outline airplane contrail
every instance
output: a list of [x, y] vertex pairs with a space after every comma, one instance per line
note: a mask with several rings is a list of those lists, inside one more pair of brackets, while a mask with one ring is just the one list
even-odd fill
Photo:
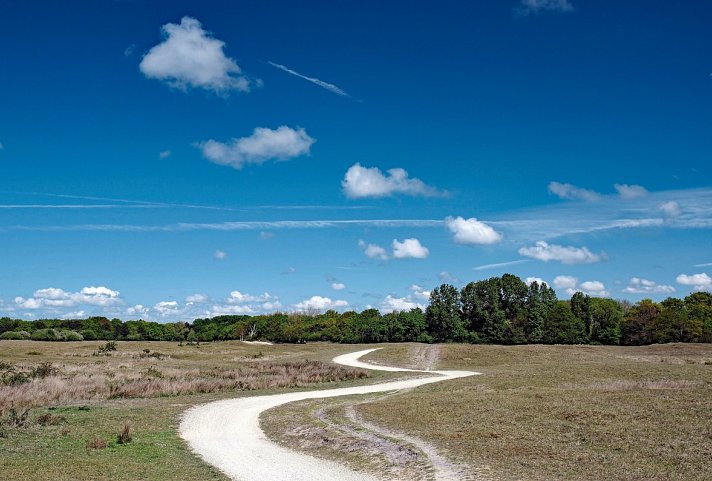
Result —
[[270, 61], [268, 61], [268, 64], [281, 70], [315, 84], [335, 94], [346, 97], [351, 97], [349, 94], [337, 86], [333, 84], [323, 81], [317, 78], [305, 76], [283, 65]]

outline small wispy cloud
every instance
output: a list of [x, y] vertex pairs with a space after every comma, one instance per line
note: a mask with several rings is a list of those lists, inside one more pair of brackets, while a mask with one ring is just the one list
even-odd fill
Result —
[[615, 189], [621, 197], [628, 199], [642, 197], [649, 193], [647, 189], [642, 186], [633, 184], [634, 185], [624, 184], [614, 184]]
[[308, 135], [305, 129], [301, 128], [295, 129], [284, 125], [274, 129], [259, 127], [254, 129], [253, 133], [248, 137], [234, 138], [226, 143], [218, 141], [212, 139], [196, 143], [196, 147], [200, 148], [205, 158], [214, 163], [221, 165], [227, 165], [239, 170], [248, 164], [255, 164], [259, 165], [269, 160], [285, 161], [300, 156], [309, 154], [311, 146], [316, 140]]
[[131, 208], [146, 209], [161, 208], [165, 206], [155, 205], [151, 205], [135, 204], [137, 205], [125, 204], [0, 204], [0, 209], [133, 209]]
[[303, 79], [329, 91], [337, 95], [345, 97], [351, 97], [347, 92], [335, 85], [321, 80], [317, 78], [313, 77], [309, 77], [299, 73], [283, 65], [270, 61], [268, 61], [268, 64], [283, 71], [295, 76]]
[[602, 195], [592, 190], [581, 188], [571, 184], [553, 181], [549, 183], [548, 188], [549, 192], [562, 199], [573, 200], [581, 200], [590, 202], [600, 200]]
[[342, 182], [342, 187], [346, 196], [351, 199], [364, 198], [377, 198], [388, 197], [398, 194], [427, 197], [446, 197], [450, 195], [447, 191], [442, 191], [426, 184], [421, 179], [410, 177], [406, 169], [398, 168], [388, 169], [385, 174], [378, 167], [364, 167], [357, 163], [348, 169]]
[[172, 153], [171, 150], [165, 150], [159, 153], [159, 158], [162, 159], [168, 158], [171, 154]]
[[585, 247], [564, 246], [553, 244], [549, 244], [544, 241], [539, 241], [533, 246], [523, 247], [518, 250], [520, 255], [528, 257], [545, 262], [554, 261], [558, 261], [564, 264], [570, 264], [593, 263], [598, 262], [606, 256], [603, 254], [595, 254]]
[[513, 261], [509, 261], [507, 262], [487, 264], [475, 267], [472, 269], [477, 271], [482, 270], [495, 269], [497, 268], [510, 266], [530, 262], [529, 260], [517, 260]]
[[136, 46], [135, 44], [131, 44], [125, 49], [123, 53], [125, 57], [129, 57], [132, 56], [136, 48]]
[[533, 15], [537, 15], [543, 12], [562, 12], [560, 13], [571, 12], [574, 10], [573, 5], [567, 0], [521, 0], [513, 9], [515, 16], [522, 17]]

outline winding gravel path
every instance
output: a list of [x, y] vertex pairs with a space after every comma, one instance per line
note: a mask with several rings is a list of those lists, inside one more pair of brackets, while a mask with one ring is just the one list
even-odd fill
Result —
[[[384, 392], [414, 388], [422, 385], [480, 374], [472, 371], [426, 371], [430, 376], [363, 386], [262, 396], [253, 396], [213, 402], [191, 408], [184, 414], [180, 427], [180, 434], [197, 454], [236, 481], [379, 481], [373, 476], [352, 470], [336, 462], [314, 458], [282, 447], [269, 440], [259, 426], [259, 416], [264, 411], [291, 402], [302, 400]], [[422, 371], [365, 363], [358, 359], [377, 349], [369, 349], [335, 357], [333, 362], [343, 365], [381, 371], [426, 373]]]

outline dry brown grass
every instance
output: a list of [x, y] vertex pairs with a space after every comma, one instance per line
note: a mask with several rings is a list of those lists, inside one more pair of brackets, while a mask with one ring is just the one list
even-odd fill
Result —
[[23, 341], [15, 341], [2, 344], [15, 349], [15, 353], [4, 351], [2, 360], [7, 365], [12, 365], [13, 373], [28, 373], [28, 382], [0, 385], [0, 414], [13, 406], [22, 408], [121, 398], [171, 396], [195, 393], [211, 393], [227, 391], [302, 387], [313, 383], [333, 382], [364, 377], [366, 372], [317, 361], [302, 359], [282, 359], [281, 355], [269, 357], [253, 352], [253, 348], [236, 344], [218, 346], [212, 345], [174, 347], [166, 344], [160, 347], [174, 350], [170, 354], [153, 352], [142, 343], [119, 343], [119, 351], [95, 357], [96, 347], [88, 352], [83, 342], [75, 346], [48, 346], [48, 342], [41, 345], [47, 350], [38, 358], [23, 358]]
[[[712, 365], [712, 345], [671, 344], [641, 347], [571, 346], [481, 346], [453, 345], [443, 346], [438, 369], [456, 368], [482, 371], [482, 376], [426, 386], [414, 391], [361, 406], [360, 413], [370, 422], [396, 429], [406, 430], [431, 441], [453, 460], [490, 467], [493, 478], [501, 480], [620, 480], [699, 481], [712, 479]], [[381, 362], [394, 362], [407, 351], [408, 346], [395, 346], [372, 354]]]

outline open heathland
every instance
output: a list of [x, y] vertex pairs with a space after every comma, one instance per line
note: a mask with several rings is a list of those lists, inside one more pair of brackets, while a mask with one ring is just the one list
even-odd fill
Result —
[[325, 362], [344, 351], [343, 347], [317, 344], [278, 346], [242, 343], [237, 341], [181, 346], [176, 343], [156, 342], [117, 342], [115, 350], [105, 349], [105, 342], [49, 343], [26, 341], [0, 341], [0, 368], [6, 381], [0, 385], [0, 470], [2, 477], [19, 481], [41, 479], [66, 480], [155, 480], [212, 479], [227, 480], [225, 476], [190, 452], [177, 432], [181, 414], [191, 406], [217, 399], [252, 394], [281, 392], [285, 390], [342, 386], [369, 381], [360, 370], [338, 366]]
[[[422, 463], [433, 459], [411, 439], [430, 445], [456, 469], [466, 466], [462, 479], [520, 480], [712, 480], [712, 348], [705, 344], [677, 344], [636, 347], [578, 346], [493, 346], [392, 344], [365, 357], [373, 362], [417, 368], [466, 369], [481, 371], [482, 375], [422, 387], [410, 392], [377, 398], [372, 403], [313, 402], [291, 405], [268, 412], [262, 421], [270, 436], [282, 443], [327, 458], [338, 458], [341, 451], [357, 467], [392, 474], [407, 473], [408, 479], [433, 479]], [[438, 359], [435, 363], [431, 349], [437, 349]]]

